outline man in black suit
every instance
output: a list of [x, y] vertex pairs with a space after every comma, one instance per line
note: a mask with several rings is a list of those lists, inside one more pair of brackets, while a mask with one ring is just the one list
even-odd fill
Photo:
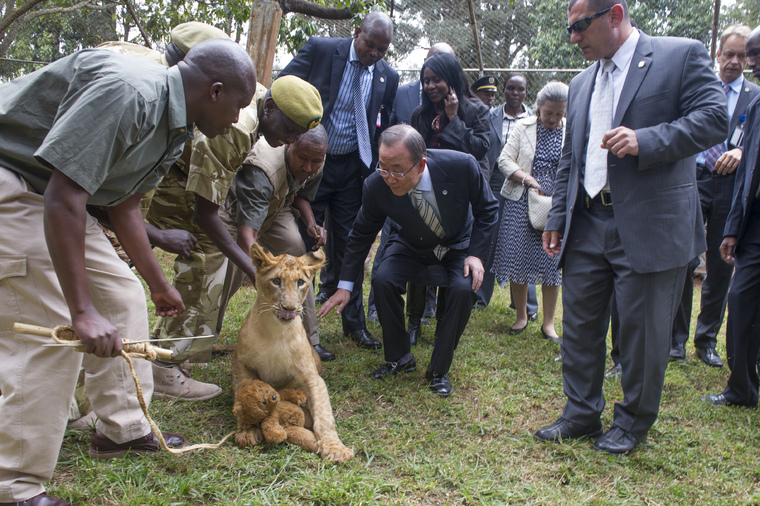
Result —
[[351, 283], [362, 269], [363, 260], [387, 217], [393, 221], [390, 237], [373, 281], [379, 320], [383, 330], [386, 364], [372, 373], [373, 378], [380, 379], [390, 374], [415, 371], [417, 365], [405, 330], [402, 298], [407, 282], [431, 266], [443, 272], [447, 288], [440, 322], [436, 329], [435, 345], [427, 373], [431, 391], [445, 397], [453, 393], [448, 374], [455, 349], [469, 319], [476, 293], [482, 281], [493, 229], [496, 225], [497, 205], [475, 160], [471, 155], [449, 150], [426, 150], [424, 138], [409, 125], [396, 125], [385, 131], [379, 139], [379, 160], [377, 172], [366, 180], [361, 209], [353, 225], [337, 292], [323, 306], [318, 315], [323, 317], [335, 306], [340, 314], [355, 288]]
[[[323, 172], [323, 179], [311, 205], [317, 222], [324, 224], [328, 234], [328, 265], [336, 275], [341, 269], [349, 231], [361, 205], [363, 179], [370, 174], [377, 156], [376, 140], [382, 130], [389, 125], [390, 113], [398, 85], [398, 74], [382, 60], [391, 42], [393, 31], [392, 22], [388, 16], [379, 12], [371, 12], [366, 17], [350, 39], [312, 37], [279, 75], [295, 75], [309, 82], [319, 90], [324, 106], [323, 122], [328, 134], [328, 150]], [[344, 333], [364, 348], [379, 349], [382, 345], [367, 332], [362, 303], [362, 290], [357, 288], [342, 316]], [[360, 270], [353, 281], [360, 287], [364, 275]], [[302, 233], [308, 249], [313, 241], [307, 233]]]
[[[728, 214], [731, 208], [736, 170], [742, 157], [742, 133], [745, 109], [760, 91], [760, 87], [744, 79], [742, 74], [747, 62], [745, 44], [751, 29], [744, 25], [732, 25], [725, 29], [721, 36], [717, 56], [719, 67], [718, 75], [727, 96], [729, 120], [729, 136], [721, 143], [696, 156], [697, 177], [702, 213], [706, 223], [707, 252], [706, 257], [707, 275], [702, 284], [700, 313], [697, 320], [694, 342], [697, 354], [704, 364], [715, 367], [720, 367], [724, 364], [716, 351], [717, 336], [723, 320], [733, 267], [722, 260], [719, 251]], [[693, 293], [693, 279], [690, 272], [687, 276], [680, 308], [675, 320], [670, 355], [671, 360], [685, 360], [685, 343], [688, 339]]]
[[[556, 177], [553, 203], [543, 237], [544, 249], [551, 257], [560, 255], [563, 272], [563, 384], [567, 401], [561, 418], [536, 432], [536, 439], [547, 441], [599, 436], [593, 447], [612, 454], [629, 454], [646, 436], [658, 414], [670, 346], [671, 328], [689, 261], [706, 250], [694, 168], [694, 155], [726, 139], [728, 122], [725, 95], [712, 69], [709, 56], [702, 42], [672, 37], [651, 37], [631, 27], [626, 0], [571, 0], [568, 11], [568, 32], [588, 60], [600, 60], [572, 80], [569, 91], [566, 140]], [[624, 399], [615, 405], [613, 425], [603, 436], [600, 418], [605, 405], [603, 385], [609, 306], [613, 293], [619, 309], [620, 325], [619, 345]]]
[[[720, 251], [724, 260], [736, 268], [728, 297], [728, 319], [726, 339], [728, 363], [731, 371], [727, 386], [721, 394], [704, 396], [703, 400], [715, 405], [734, 405], [752, 407], [758, 406], [758, 381], [757, 358], [760, 347], [760, 259], [760, 169], [758, 165], [760, 158], [760, 100], [756, 98], [747, 109], [746, 113], [744, 145], [745, 149], [737, 170], [732, 207], [728, 216]], [[760, 79], [760, 28], [755, 28], [746, 42], [746, 53], [754, 76]]]

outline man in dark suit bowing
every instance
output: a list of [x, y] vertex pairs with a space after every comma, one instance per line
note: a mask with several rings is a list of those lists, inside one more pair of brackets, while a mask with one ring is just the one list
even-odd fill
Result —
[[[379, 12], [371, 12], [366, 17], [350, 39], [312, 37], [279, 75], [295, 75], [309, 82], [319, 90], [324, 106], [323, 122], [328, 134], [328, 149], [321, 184], [311, 204], [316, 220], [327, 229], [328, 265], [334, 277], [340, 272], [349, 231], [361, 204], [363, 180], [371, 171], [377, 156], [376, 140], [380, 133], [389, 123], [390, 113], [398, 85], [398, 74], [382, 60], [391, 42], [393, 31], [392, 22], [388, 16]], [[363, 348], [378, 349], [382, 345], [367, 332], [362, 302], [362, 293], [360, 288], [354, 292], [346, 309], [342, 314], [343, 331]], [[358, 272], [352, 281], [361, 287], [363, 272]], [[307, 234], [302, 233], [306, 242], [313, 241]]]
[[[760, 151], [760, 99], [755, 98], [746, 111], [744, 151], [736, 173], [733, 202], [727, 220], [720, 251], [724, 260], [736, 268], [728, 297], [728, 321], [726, 337], [728, 363], [731, 371], [727, 386], [721, 394], [704, 396], [703, 400], [715, 405], [730, 405], [758, 407], [758, 381], [757, 359], [760, 348], [760, 260]], [[760, 79], [760, 28], [756, 28], [746, 41], [746, 53], [754, 76]]]
[[[744, 79], [742, 74], [747, 62], [745, 44], [751, 30], [746, 25], [732, 25], [725, 29], [721, 35], [717, 58], [719, 69], [718, 75], [727, 97], [729, 120], [729, 136], [722, 142], [697, 155], [696, 161], [698, 185], [703, 216], [706, 222], [706, 234], [707, 242], [706, 265], [707, 275], [702, 284], [700, 310], [696, 325], [694, 343], [698, 357], [707, 365], [719, 368], [724, 364], [716, 351], [717, 338], [725, 313], [727, 296], [733, 268], [722, 260], [719, 251], [728, 214], [731, 207], [736, 170], [742, 155], [743, 126], [746, 108], [760, 91], [760, 87]], [[689, 336], [693, 289], [692, 275], [687, 275], [681, 305], [674, 326], [670, 356], [671, 360], [684, 360], [686, 355], [684, 346]]]
[[600, 419], [604, 406], [603, 385], [610, 300], [614, 294], [620, 319], [619, 345], [624, 399], [615, 405], [613, 426], [593, 443], [596, 449], [615, 454], [628, 454], [645, 438], [658, 413], [670, 345], [671, 327], [689, 261], [706, 249], [696, 183], [694, 155], [722, 141], [727, 135], [726, 97], [710, 65], [710, 59], [703, 44], [688, 39], [651, 37], [632, 28], [625, 0], [571, 0], [568, 10], [568, 29], [572, 43], [577, 44], [588, 60], [601, 60], [573, 79], [569, 89], [567, 135], [557, 174], [552, 206], [543, 239], [545, 251], [552, 257], [560, 255], [563, 269], [563, 328], [562, 353], [564, 390], [567, 400], [561, 419], [534, 434], [538, 440], [555, 441], [603, 434]]
[[325, 316], [335, 305], [339, 314], [346, 305], [352, 291], [358, 289], [351, 283], [362, 269], [363, 261], [387, 217], [393, 221], [386, 250], [373, 281], [379, 321], [383, 331], [386, 364], [372, 373], [373, 378], [380, 379], [390, 374], [415, 371], [416, 364], [405, 329], [402, 298], [407, 282], [431, 265], [445, 272], [446, 292], [441, 320], [436, 329], [435, 345], [427, 373], [431, 391], [445, 397], [453, 392], [448, 376], [455, 349], [469, 319], [476, 293], [482, 281], [493, 229], [496, 225], [498, 205], [491, 193], [475, 159], [471, 155], [448, 150], [426, 150], [424, 139], [410, 125], [396, 125], [387, 130], [380, 136], [377, 172], [366, 180], [361, 209], [351, 230], [338, 290], [323, 306], [318, 315]]

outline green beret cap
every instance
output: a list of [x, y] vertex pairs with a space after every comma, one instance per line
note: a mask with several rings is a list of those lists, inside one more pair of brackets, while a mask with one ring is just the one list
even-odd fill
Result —
[[472, 90], [477, 91], [484, 90], [493, 91], [497, 91], [498, 87], [498, 81], [496, 77], [491, 75], [486, 75], [481, 77], [474, 82], [472, 86]]
[[310, 129], [314, 128], [320, 123], [323, 113], [323, 108], [320, 95], [316, 88], [309, 83], [295, 76], [290, 75], [278, 78], [272, 84], [270, 90], [271, 96], [278, 108], [291, 120], [302, 127]]
[[220, 38], [225, 39], [229, 39], [228, 35], [223, 31], [215, 27], [199, 22], [192, 21], [184, 23], [178, 25], [171, 30], [171, 40], [182, 52], [187, 53], [192, 47], [201, 42], [210, 39]]

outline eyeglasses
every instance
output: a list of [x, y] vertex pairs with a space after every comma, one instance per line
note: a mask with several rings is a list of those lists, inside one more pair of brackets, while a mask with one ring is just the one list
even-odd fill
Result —
[[592, 21], [597, 18], [603, 15], [612, 9], [615, 6], [613, 5], [594, 14], [581, 19], [566, 28], [569, 35], [572, 36], [572, 32], [580, 33], [586, 30], [590, 27]]
[[414, 169], [418, 164], [416, 163], [410, 168], [406, 171], [402, 173], [398, 172], [391, 172], [380, 168], [380, 161], [378, 163], [375, 170], [383, 177], [391, 177], [395, 179], [401, 179]]

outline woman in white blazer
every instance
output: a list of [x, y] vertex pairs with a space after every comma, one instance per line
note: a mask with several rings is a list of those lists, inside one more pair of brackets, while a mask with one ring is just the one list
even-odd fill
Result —
[[564, 118], [567, 102], [567, 85], [552, 80], [538, 93], [535, 106], [536, 115], [520, 120], [510, 134], [499, 160], [499, 170], [507, 177], [500, 193], [506, 200], [498, 236], [495, 256], [492, 270], [499, 281], [510, 281], [517, 314], [517, 318], [510, 330], [510, 334], [520, 334], [529, 324], [527, 312], [527, 284], [542, 284], [543, 304], [542, 336], [558, 343], [559, 337], [554, 327], [554, 318], [561, 277], [556, 260], [548, 257], [542, 248], [541, 232], [531, 229], [528, 220], [528, 190], [551, 195], [563, 143], [565, 126]]

